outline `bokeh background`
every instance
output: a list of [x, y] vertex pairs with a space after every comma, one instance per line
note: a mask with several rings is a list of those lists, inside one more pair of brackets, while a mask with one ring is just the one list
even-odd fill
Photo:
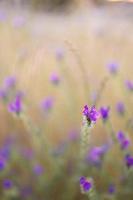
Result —
[[[24, 94], [26, 111], [32, 119], [33, 123], [40, 127], [44, 130], [43, 136], [48, 138], [49, 142], [54, 146], [70, 137], [72, 132], [79, 133], [82, 125], [82, 109], [85, 104], [92, 105], [94, 99], [97, 92], [101, 89], [101, 85], [105, 82], [105, 87], [97, 106], [105, 105], [111, 107], [110, 117], [113, 125], [116, 131], [125, 128], [124, 119], [118, 119], [116, 112], [116, 104], [120, 101], [124, 102], [127, 107], [128, 115], [132, 115], [132, 99], [125, 90], [125, 80], [132, 79], [133, 67], [132, 57], [133, 49], [133, 6], [132, 2], [112, 2], [100, 0], [91, 1], [83, 0], [22, 0], [0, 0], [0, 82], [1, 88], [6, 77], [13, 76], [17, 78], [17, 86]], [[17, 142], [27, 146], [32, 146], [32, 142], [24, 123], [20, 120], [16, 121], [17, 119], [12, 116], [2, 102], [0, 104], [0, 137], [1, 145], [6, 136], [13, 136]], [[92, 143], [100, 145], [107, 140], [108, 137], [101, 121], [94, 129], [94, 134], [92, 139]], [[119, 74], [117, 78], [110, 76], [107, 67], [109, 63], [116, 63], [119, 67]], [[52, 99], [52, 104], [49, 112], [45, 112], [42, 107], [42, 101], [48, 98]], [[59, 79], [56, 84], [51, 80], [52, 74], [56, 74]]]

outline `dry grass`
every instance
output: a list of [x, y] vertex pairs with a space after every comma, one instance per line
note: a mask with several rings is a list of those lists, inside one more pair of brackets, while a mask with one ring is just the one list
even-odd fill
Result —
[[[0, 23], [0, 79], [1, 83], [6, 76], [15, 74], [17, 76], [19, 83], [19, 87], [26, 92], [26, 100], [28, 111], [36, 123], [43, 127], [47, 124], [45, 128], [45, 133], [49, 135], [50, 139], [57, 141], [61, 140], [70, 130], [70, 128], [80, 128], [81, 122], [81, 110], [84, 104], [87, 102], [86, 95], [93, 91], [98, 89], [101, 81], [107, 75], [106, 64], [111, 61], [116, 61], [120, 64], [121, 74], [124, 79], [131, 78], [132, 80], [132, 71], [133, 31], [132, 22], [125, 18], [123, 19], [115, 13], [115, 17], [111, 12], [109, 14], [103, 10], [99, 10], [89, 13], [85, 10], [81, 10], [81, 12], [73, 15], [65, 16], [52, 16], [39, 14], [27, 13], [24, 14], [25, 20], [25, 24], [19, 28], [15, 28], [13, 25], [14, 16], [23, 15], [23, 13], [19, 14], [11, 11], [8, 14], [8, 19], [4, 22]], [[118, 81], [109, 81], [102, 98], [100, 104], [111, 104], [115, 103], [122, 98], [127, 102], [127, 97], [123, 95]], [[1, 136], [18, 130], [24, 134], [23, 129], [23, 125], [21, 124], [14, 128], [14, 127], [8, 123], [14, 123], [14, 119], [6, 113], [2, 105], [0, 105], [1, 131]], [[39, 105], [43, 98], [50, 95], [55, 96], [55, 106], [48, 118], [49, 119], [44, 119], [41, 113]], [[58, 72], [61, 77], [61, 82], [59, 86], [55, 87], [49, 82], [49, 77], [52, 71]], [[63, 48], [65, 56], [62, 62], [57, 61], [56, 58], [55, 53], [58, 48]], [[81, 72], [83, 67], [86, 72], [86, 75], [88, 83], [88, 91], [85, 91], [84, 84], [84, 78]], [[115, 124], [115, 118], [112, 111], [112, 118]], [[118, 128], [123, 125], [117, 122]], [[99, 142], [103, 140], [99, 137]], [[89, 99], [89, 103], [91, 103], [91, 99]], [[114, 106], [112, 110], [114, 111]]]

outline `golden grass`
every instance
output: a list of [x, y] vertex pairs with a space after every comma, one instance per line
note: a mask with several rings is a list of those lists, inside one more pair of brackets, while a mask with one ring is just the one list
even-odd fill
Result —
[[[112, 15], [112, 13], [106, 16], [95, 15], [90, 17], [86, 10], [83, 15], [83, 11], [80, 13], [75, 13], [75, 15], [65, 16], [60, 16], [36, 15], [32, 13], [26, 14], [26, 21], [24, 26], [19, 28], [14, 28], [12, 21], [14, 17], [17, 13], [9, 12], [9, 16], [6, 22], [0, 24], [0, 79], [1, 83], [6, 76], [15, 74], [17, 76], [20, 88], [26, 92], [26, 100], [28, 111], [32, 117], [34, 122], [43, 127], [45, 126], [44, 134], [48, 134], [49, 138], [56, 141], [61, 140], [70, 130], [70, 128], [76, 128], [80, 129], [81, 123], [81, 113], [83, 105], [87, 102], [86, 95], [98, 89], [99, 85], [103, 78], [108, 75], [106, 68], [106, 64], [111, 61], [116, 61], [120, 64], [122, 79], [132, 78], [132, 66], [133, 34], [132, 36], [133, 29], [131, 24], [125, 20], [112, 19], [111, 17], [106, 19], [107, 16]], [[110, 80], [106, 88], [99, 105], [103, 104], [107, 105], [115, 103], [121, 98], [128, 102], [129, 100], [124, 95], [117, 80], [112, 81]], [[1, 104], [0, 108], [1, 128], [1, 136], [17, 130], [24, 134], [24, 128], [22, 124], [15, 126], [15, 129], [11, 124], [9, 127], [9, 122], [15, 124], [14, 119], [4, 110]], [[40, 103], [44, 97], [51, 95], [55, 96], [55, 106], [48, 118], [49, 119], [44, 119], [40, 110]], [[57, 71], [61, 77], [61, 82], [59, 86], [55, 87], [49, 82], [50, 73], [54, 71]], [[55, 53], [57, 48], [64, 48], [64, 60], [60, 62], [56, 60]], [[82, 67], [86, 72], [86, 76], [88, 79], [88, 91], [85, 91], [84, 84], [84, 78], [82, 72]], [[115, 125], [117, 120], [114, 116], [114, 107], [112, 110], [112, 119]], [[117, 128], [118, 130], [123, 125], [117, 121]], [[102, 137], [99, 137], [99, 142], [102, 141]], [[100, 129], [102, 129], [100, 123], [99, 125]], [[100, 135], [99, 131], [95, 131]], [[88, 103], [91, 103], [90, 98]]]

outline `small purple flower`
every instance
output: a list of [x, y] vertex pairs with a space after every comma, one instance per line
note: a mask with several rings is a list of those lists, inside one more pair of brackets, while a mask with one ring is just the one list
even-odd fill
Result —
[[129, 91], [133, 91], [133, 81], [127, 80], [125, 83], [127, 88]]
[[3, 182], [3, 187], [6, 189], [11, 189], [13, 186], [13, 184], [11, 180], [7, 179], [6, 178]]
[[110, 108], [108, 107], [102, 107], [101, 106], [100, 111], [102, 118], [104, 121], [108, 119], [109, 115]]
[[10, 76], [6, 78], [4, 82], [5, 89], [6, 87], [7, 89], [10, 88], [14, 87], [16, 84], [16, 78], [14, 76]]
[[112, 62], [108, 64], [107, 67], [110, 73], [112, 74], [116, 74], [118, 71], [119, 66], [118, 63], [114, 62]]
[[81, 191], [84, 193], [89, 192], [92, 188], [92, 181], [87, 178], [83, 176], [82, 177], [81, 176], [79, 181], [80, 183]]
[[83, 185], [85, 183], [86, 179], [83, 175], [81, 178], [80, 176], [80, 185]]
[[16, 28], [20, 28], [24, 26], [25, 22], [25, 18], [22, 16], [16, 16], [13, 20], [13, 26]]
[[133, 156], [132, 156], [128, 154], [128, 155], [125, 156], [125, 161], [128, 168], [133, 167]]
[[93, 187], [92, 186], [91, 182], [87, 181], [83, 184], [83, 188], [84, 192], [86, 192], [91, 191], [89, 190]]
[[123, 102], [118, 102], [116, 105], [116, 109], [119, 114], [122, 115], [125, 113], [125, 106]]
[[58, 85], [60, 81], [60, 79], [58, 75], [59, 74], [53, 73], [52, 73], [50, 77], [51, 84], [52, 82], [54, 85]]
[[0, 10], [0, 22], [4, 22], [6, 20], [7, 16], [5, 11], [4, 10]]
[[97, 111], [94, 106], [89, 109], [87, 105], [84, 106], [83, 115], [85, 116], [89, 123], [92, 123], [90, 122], [95, 123], [100, 116], [100, 112]]
[[110, 194], [114, 194], [116, 191], [115, 185], [114, 184], [110, 184], [108, 188], [109, 195]]
[[20, 113], [22, 110], [22, 99], [20, 95], [17, 95], [14, 101], [10, 103], [8, 107], [9, 111], [17, 114], [21, 114]]
[[43, 110], [46, 111], [50, 111], [52, 109], [54, 102], [54, 98], [50, 96], [48, 97], [47, 97], [43, 100], [42, 105]]
[[56, 57], [58, 61], [59, 59], [59, 61], [63, 59], [64, 57], [64, 49], [62, 48], [57, 48], [56, 51]]
[[33, 167], [33, 171], [36, 175], [40, 176], [39, 175], [43, 174], [44, 170], [44, 169], [41, 165], [37, 164]]
[[6, 100], [8, 95], [6, 90], [2, 88], [1, 90], [0, 88], [0, 97], [3, 101]]
[[6, 162], [5, 159], [1, 158], [0, 159], [0, 171], [4, 170], [6, 166]]
[[108, 150], [109, 146], [108, 148], [108, 145], [105, 145], [101, 146], [93, 147], [89, 152], [86, 158], [86, 161], [93, 165], [98, 166], [102, 165], [101, 164], [102, 159], [104, 155], [105, 155]]
[[120, 144], [122, 150], [127, 149], [130, 144], [130, 141], [125, 135], [122, 131], [119, 131], [117, 135], [118, 140]]

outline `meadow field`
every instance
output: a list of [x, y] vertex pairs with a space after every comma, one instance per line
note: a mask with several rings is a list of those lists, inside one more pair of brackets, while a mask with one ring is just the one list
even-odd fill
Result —
[[4, 7], [0, 7], [0, 122], [0, 200], [76, 200], [85, 199], [96, 200], [133, 200], [133, 194], [132, 190], [133, 182], [133, 152], [132, 143], [133, 121], [133, 60], [133, 18], [132, 14], [133, 8], [132, 4], [128, 5], [117, 5], [113, 4], [110, 6], [96, 7], [90, 8], [86, 6], [70, 12], [51, 13], [37, 12], [25, 9], [12, 9]]

